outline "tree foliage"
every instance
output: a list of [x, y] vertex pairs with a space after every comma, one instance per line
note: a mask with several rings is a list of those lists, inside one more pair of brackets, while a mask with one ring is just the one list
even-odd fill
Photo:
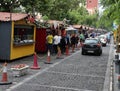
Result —
[[[12, 6], [12, 12], [18, 12], [14, 10], [19, 7], [19, 6], [24, 7], [24, 12], [26, 13], [35, 14], [35, 12], [40, 12], [44, 17], [44, 19], [49, 20], [47, 19], [59, 20], [63, 20], [65, 18], [68, 20], [70, 20], [70, 24], [82, 24], [97, 27], [95, 26], [99, 27], [102, 25], [98, 25], [103, 23], [98, 23], [98, 12], [97, 12], [93, 15], [89, 15], [85, 7], [85, 4], [86, 0], [6, 0], [0, 0], [2, 2], [1, 6], [3, 7], [0, 10], [3, 11], [7, 11], [9, 12], [11, 8], [7, 7], [10, 6]], [[103, 5], [105, 3], [107, 3], [104, 0], [102, 0]], [[110, 14], [108, 13], [110, 12], [106, 11], [106, 15]], [[81, 4], [83, 6], [80, 6], [80, 2]], [[7, 1], [7, 5], [5, 4]], [[20, 3], [19, 5], [18, 3], [19, 1]], [[11, 1], [12, 1], [12, 5], [11, 2]], [[110, 1], [112, 0], [108, 0]], [[17, 1], [17, 3], [15, 2]], [[114, 9], [113, 10], [114, 12]]]
[[0, 0], [0, 11], [13, 12], [11, 11], [15, 10], [15, 8], [19, 7], [20, 3], [18, 0]]
[[105, 13], [104, 14], [109, 17], [109, 20], [114, 20], [112, 21], [116, 20], [119, 25], [120, 23], [120, 12], [119, 14], [120, 10], [120, 0], [101, 0], [101, 4], [105, 7], [105, 12], [104, 10]]
[[85, 19], [85, 18], [88, 14], [87, 9], [86, 11], [85, 7], [81, 6], [83, 7], [79, 7], [73, 10], [70, 10], [68, 13], [68, 17], [66, 17], [70, 19], [72, 24], [83, 24]]
[[[32, 14], [36, 12], [39, 12], [43, 14], [41, 15], [45, 15], [47, 16], [51, 19], [63, 20], [61, 19], [68, 17], [68, 12], [78, 8], [79, 7], [79, 3], [81, 3], [85, 4], [85, 0], [0, 0], [0, 1], [4, 3], [1, 4], [3, 8], [2, 7], [1, 11], [8, 11], [6, 12], [10, 11], [10, 8], [7, 7], [12, 5], [12, 10], [13, 12], [15, 8], [19, 6], [14, 6], [16, 5], [15, 4], [17, 5], [17, 3], [13, 3], [11, 5], [11, 1], [14, 2], [19, 1], [21, 6], [24, 7], [26, 13], [32, 13]], [[7, 4], [7, 5], [5, 4], [6, 2]]]

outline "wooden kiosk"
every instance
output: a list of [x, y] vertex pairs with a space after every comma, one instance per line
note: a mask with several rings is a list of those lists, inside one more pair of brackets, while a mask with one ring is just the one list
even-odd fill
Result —
[[34, 54], [35, 48], [35, 39], [36, 27], [34, 23], [33, 24], [34, 20], [30, 15], [26, 14], [14, 13], [0, 12], [0, 43], [1, 41], [0, 46], [0, 59], [3, 60], [11, 60], [19, 58], [30, 55]]

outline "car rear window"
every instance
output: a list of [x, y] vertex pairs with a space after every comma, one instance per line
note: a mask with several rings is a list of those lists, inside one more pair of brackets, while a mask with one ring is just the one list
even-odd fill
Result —
[[100, 36], [98, 37], [100, 38], [106, 38], [106, 36], [102, 35]]
[[98, 40], [94, 39], [87, 39], [86, 38], [85, 43], [98, 43]]

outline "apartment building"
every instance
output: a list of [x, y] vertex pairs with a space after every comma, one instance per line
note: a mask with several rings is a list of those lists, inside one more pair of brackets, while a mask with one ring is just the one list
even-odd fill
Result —
[[94, 14], [96, 10], [98, 10], [99, 1], [97, 0], [86, 0], [86, 9], [88, 10], [89, 14]]

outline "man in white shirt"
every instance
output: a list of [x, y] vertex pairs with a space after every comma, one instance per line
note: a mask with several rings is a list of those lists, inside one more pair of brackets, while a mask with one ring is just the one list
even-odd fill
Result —
[[60, 36], [62, 35], [58, 35], [58, 40], [57, 38], [58, 43], [57, 48], [57, 58], [60, 58], [61, 56], [61, 46], [60, 42], [62, 37]]
[[55, 54], [57, 53], [57, 47], [59, 42], [59, 38], [57, 34], [56, 34], [53, 39], [54, 41], [53, 45]]

